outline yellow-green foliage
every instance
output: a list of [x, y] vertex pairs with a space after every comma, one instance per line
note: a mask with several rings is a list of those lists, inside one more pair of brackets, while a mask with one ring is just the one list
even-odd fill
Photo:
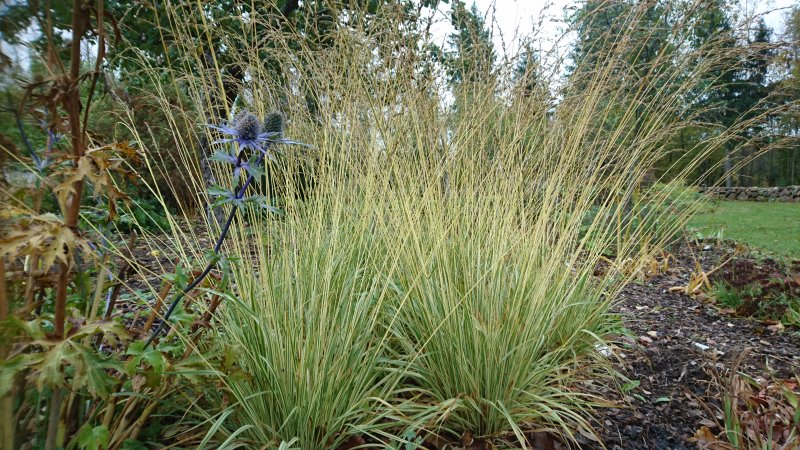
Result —
[[[677, 73], [698, 76], [716, 64], [695, 54], [661, 54], [653, 64], [663, 84], [635, 78], [622, 48], [614, 47], [596, 67], [582, 67], [558, 89], [557, 100], [517, 95], [500, 72], [491, 83], [461, 87], [452, 95], [436, 78], [419, 75], [413, 64], [384, 51], [399, 41], [412, 50], [418, 43], [396, 33], [398, 18], [387, 13], [375, 19], [383, 32], [345, 28], [333, 34], [328, 49], [304, 47], [302, 37], [270, 30], [267, 19], [250, 12], [241, 41], [226, 43], [226, 57], [247, 70], [246, 93], [237, 105], [261, 114], [278, 107], [290, 117], [287, 136], [314, 145], [309, 151], [285, 147], [279, 166], [282, 218], [248, 210], [236, 221], [223, 251], [239, 259], [234, 268], [235, 290], [221, 315], [219, 339], [236, 347], [246, 376], [222, 380], [235, 401], [213, 430], [227, 443], [292, 445], [305, 449], [334, 448], [353, 435], [389, 436], [422, 430], [520, 438], [522, 430], [543, 427], [570, 435], [601, 400], [579, 386], [581, 380], [601, 375], [604, 360], [596, 349], [614, 323], [608, 313], [613, 297], [634, 272], [609, 270], [603, 278], [593, 276], [601, 256], [610, 246], [626, 269], [647, 258], [692, 214], [693, 201], [681, 209], [639, 208], [639, 199], [669, 203], [685, 197], [667, 188], [649, 193], [645, 178], [670, 138], [686, 126], [681, 98], [696, 87]], [[167, 67], [201, 111], [211, 111], [223, 80], [222, 70], [196, 70], [204, 64], [186, 27], [188, 11], [176, 10], [165, 20], [182, 39], [173, 43], [195, 69]], [[299, 164], [315, 182], [307, 198], [295, 195]], [[707, 138], [701, 153], [718, 150], [734, 130]], [[203, 117], [175, 117], [170, 126], [202, 129]], [[197, 165], [197, 149], [179, 146], [189, 164]], [[191, 242], [192, 229], [173, 228], [181, 242]], [[258, 47], [270, 43], [270, 64], [258, 58]], [[278, 63], [289, 83], [277, 81], [270, 67]], [[205, 248], [189, 245], [180, 249], [186, 255], [201, 255]], [[231, 175], [216, 171], [217, 182], [228, 183]], [[200, 34], [213, 36], [215, 28], [205, 23]], [[206, 189], [201, 179], [193, 180], [199, 193]], [[672, 71], [662, 67], [668, 58], [674, 63]]]

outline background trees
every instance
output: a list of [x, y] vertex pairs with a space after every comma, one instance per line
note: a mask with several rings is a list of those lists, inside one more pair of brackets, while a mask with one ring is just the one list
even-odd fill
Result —
[[[478, 83], [497, 84], [497, 99], [530, 96], [533, 91], [542, 99], [549, 97], [558, 81], [542, 73], [540, 57], [531, 45], [519, 55], [498, 55], [488, 21], [474, 3], [457, 0], [336, 1], [332, 0], [260, 0], [253, 2], [226, 0], [177, 4], [116, 0], [105, 3], [111, 57], [101, 66], [106, 81], [97, 85], [95, 95], [135, 103], [142, 112], [153, 80], [142, 74], [142, 67], [170, 66], [218, 74], [202, 93], [181, 91], [179, 86], [165, 93], [177, 107], [186, 108], [193, 102], [180, 101], [182, 96], [204, 96], [206, 122], [223, 121], [256, 90], [270, 89], [266, 84], [283, 87], [271, 90], [276, 107], [286, 102], [287, 91], [305, 97], [307, 115], [318, 115], [319, 101], [310, 85], [292, 87], [296, 76], [287, 70], [287, 63], [276, 58], [278, 47], [295, 48], [298, 60], [311, 67], [332, 43], [331, 34], [342, 32], [366, 33], [380, 42], [374, 57], [407, 62], [396, 67], [417, 67], [407, 78], [426, 79], [442, 75], [455, 99], [455, 112], [472, 100], [460, 87]], [[798, 114], [791, 105], [798, 99], [800, 16], [797, 8], [786, 13], [785, 29], [779, 33], [769, 28], [763, 18], [743, 22], [737, 2], [726, 0], [683, 1], [679, 0], [617, 0], [613, 2], [588, 0], [566, 19], [576, 34], [565, 76], [576, 84], [589, 79], [605, 56], [613, 52], [616, 61], [607, 68], [620, 76], [617, 88], [639, 93], [639, 116], [645, 116], [648, 95], [687, 82], [695, 84], [694, 94], [682, 100], [687, 127], [677, 136], [664, 144], [664, 156], [656, 171], [667, 179], [681, 169], [681, 160], [700, 151], [696, 144], [706, 136], [722, 133], [741, 118], [754, 122], [737, 132], [737, 141], [715, 151], [714, 156], [695, 171], [698, 178], [707, 171], [718, 177], [727, 172], [726, 185], [779, 185], [800, 183], [800, 158], [791, 138], [798, 135]], [[4, 43], [41, 50], [48, 35], [64, 49], [71, 18], [71, 9], [60, 2], [42, 3], [10, 2], [0, 13], [0, 29]], [[11, 77], [12, 59], [1, 55], [8, 79], [2, 84], [6, 115], [0, 132], [9, 149], [23, 144], [12, 113], [24, 85], [32, 80], [41, 66], [34, 57], [18, 66]], [[698, 61], [725, 54], [702, 78], [694, 76], [692, 67], [676, 67], [670, 54], [695, 51]], [[451, 31], [442, 49], [431, 42], [432, 11], [445, 7]], [[503, 90], [502, 58], [516, 59], [517, 68], [506, 73], [520, 89]], [[254, 64], [269, 68], [270, 80], [255, 80], [248, 76]], [[171, 25], [178, 14], [197, 23], [180, 23], [187, 31], [177, 38]], [[187, 135], [184, 139], [196, 142], [198, 154], [205, 155], [208, 146], [202, 135]], [[382, 42], [385, 27], [403, 31], [391, 34], [395, 42]], [[204, 34], [204, 23], [223, 29], [225, 33]], [[784, 105], [781, 114], [763, 115], [769, 106]], [[255, 37], [248, 60], [236, 60]], [[620, 119], [609, 113], [598, 132]], [[279, 38], [296, 33], [304, 37], [304, 43]], [[385, 22], [387, 8], [397, 12], [393, 23]], [[188, 186], [171, 185], [164, 190], [189, 192]], [[612, 102], [618, 97], [610, 90], [603, 101]], [[256, 15], [267, 20], [239, 20]], [[510, 6], [497, 5], [499, 15]], [[90, 47], [96, 36], [88, 36], [86, 45]], [[157, 121], [150, 121], [157, 136]], [[625, 45], [624, 57], [616, 50]], [[23, 128], [35, 125], [23, 120]]]

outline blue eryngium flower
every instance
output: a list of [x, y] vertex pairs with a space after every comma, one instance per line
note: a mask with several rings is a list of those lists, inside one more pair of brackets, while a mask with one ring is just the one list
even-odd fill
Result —
[[262, 133], [261, 124], [257, 117], [249, 112], [245, 111], [236, 116], [233, 124], [220, 126], [212, 125], [207, 125], [211, 128], [231, 137], [217, 140], [213, 144], [235, 142], [238, 144], [240, 150], [252, 149], [262, 151], [264, 144], [267, 140], [266, 133]]
[[[209, 190], [209, 194], [215, 198], [212, 206], [230, 205], [232, 206], [204, 270], [179, 292], [165, 313], [161, 323], [146, 342], [144, 347], [149, 346], [160, 334], [183, 297], [193, 289], [197, 287], [220, 261], [220, 253], [223, 242], [230, 229], [235, 214], [242, 206], [251, 205], [265, 209], [276, 214], [281, 214], [280, 209], [271, 206], [267, 197], [263, 195], [253, 195], [245, 197], [245, 193], [252, 182], [264, 173], [263, 164], [265, 158], [276, 161], [269, 148], [274, 144], [284, 144], [311, 147], [307, 144], [283, 138], [284, 116], [277, 112], [268, 114], [263, 125], [251, 112], [243, 111], [237, 115], [232, 124], [223, 126], [207, 125], [211, 128], [231, 137], [215, 141], [214, 144], [235, 142], [239, 149], [228, 149], [216, 152], [210, 159], [234, 166], [234, 189], [229, 189], [214, 185]], [[247, 173], [246, 179], [239, 183], [243, 173]], [[255, 154], [248, 156], [248, 149], [254, 150]]]
[[[305, 147], [311, 147], [305, 143], [283, 138], [283, 114], [277, 112], [271, 113], [266, 117], [263, 127], [261, 123], [255, 115], [247, 111], [241, 111], [234, 119], [230, 125], [208, 125], [208, 127], [231, 137], [220, 139], [213, 142], [215, 144], [234, 142], [238, 144], [239, 150], [244, 151], [248, 149], [257, 150], [272, 162], [278, 162], [269, 148], [269, 144], [299, 145]], [[232, 162], [237, 167], [235, 156], [232, 158], [214, 159], [221, 162]]]

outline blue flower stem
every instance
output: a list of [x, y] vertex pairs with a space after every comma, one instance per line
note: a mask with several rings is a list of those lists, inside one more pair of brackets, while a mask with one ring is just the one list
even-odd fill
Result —
[[[145, 349], [160, 335], [168, 321], [169, 318], [181, 300], [192, 290], [200, 284], [216, 265], [216, 260], [212, 259], [201, 273], [178, 294], [170, 305], [159, 325], [146, 342], [144, 346]], [[237, 205], [232, 205], [232, 208], [223, 227], [212, 252], [216, 255], [219, 254], [222, 245], [225, 238], [228, 233], [237, 209]], [[254, 179], [253, 175], [249, 173], [248, 177], [238, 190], [235, 196], [237, 200], [243, 198], [245, 192]], [[260, 165], [267, 153], [270, 143], [267, 143], [255, 163], [256, 168]], [[241, 151], [237, 158], [237, 168], [240, 164], [245, 152]]]
[[17, 126], [19, 130], [22, 139], [38, 170], [41, 166], [41, 162], [38, 156], [34, 150], [29, 140], [18, 112], [16, 110], [14, 113]]

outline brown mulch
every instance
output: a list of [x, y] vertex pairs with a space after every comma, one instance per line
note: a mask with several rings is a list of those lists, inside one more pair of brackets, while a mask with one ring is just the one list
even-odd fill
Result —
[[[713, 427], [719, 400], [713, 374], [723, 374], [734, 365], [734, 361], [746, 351], [738, 370], [754, 377], [787, 378], [800, 372], [800, 331], [793, 329], [777, 330], [772, 323], [734, 316], [705, 299], [669, 291], [673, 287], [686, 285], [695, 266], [692, 252], [684, 245], [674, 253], [677, 259], [666, 273], [625, 287], [615, 310], [623, 316], [624, 326], [632, 332], [614, 350], [619, 361], [615, 365], [618, 370], [639, 384], [626, 393], [627, 408], [601, 410], [596, 425], [608, 449], [653, 449], [674, 450], [699, 448], [689, 439], [703, 426]], [[708, 272], [727, 259], [734, 249], [730, 243], [705, 242], [692, 248], [704, 271]], [[588, 443], [584, 448], [600, 448]]]

